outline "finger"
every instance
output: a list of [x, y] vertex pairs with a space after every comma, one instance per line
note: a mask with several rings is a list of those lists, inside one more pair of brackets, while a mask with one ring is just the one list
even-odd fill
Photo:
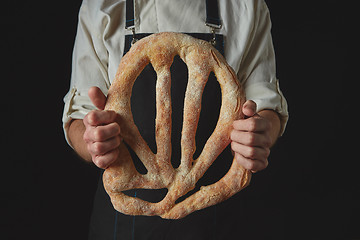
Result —
[[252, 147], [237, 143], [237, 142], [232, 141], [231, 144], [231, 149], [236, 153], [240, 154], [244, 157], [250, 159], [259, 160], [263, 160], [267, 159], [270, 153], [270, 151], [268, 148]]
[[116, 112], [112, 111], [105, 111], [93, 110], [84, 117], [84, 124], [86, 125], [95, 126], [104, 125], [112, 123], [116, 121], [117, 116]]
[[265, 119], [261, 117], [257, 116], [258, 117], [253, 117], [245, 119], [240, 119], [233, 122], [233, 127], [234, 129], [239, 131], [256, 132], [262, 132], [267, 131], [270, 127], [270, 126], [269, 122]]
[[91, 87], [88, 91], [88, 95], [92, 102], [98, 109], [103, 110], [105, 106], [106, 102], [106, 97], [100, 89], [101, 88], [95, 87]]
[[247, 117], [251, 117], [255, 115], [256, 113], [257, 106], [255, 102], [251, 100], [247, 100], [244, 104], [242, 108], [242, 111], [245, 116], [245, 118]]
[[105, 169], [109, 167], [117, 158], [119, 154], [119, 149], [117, 148], [103, 155], [99, 155], [92, 158], [94, 159], [92, 159], [95, 165], [100, 168]]
[[245, 169], [250, 170], [254, 173], [258, 171], [260, 171], [264, 169], [268, 166], [268, 162], [267, 159], [263, 161], [250, 159], [244, 157], [240, 154], [236, 153], [235, 156], [235, 160], [239, 162], [239, 164], [243, 166]]
[[258, 133], [243, 131], [241, 131], [233, 130], [230, 135], [230, 138], [231, 140], [244, 145], [252, 147], [260, 147], [265, 148], [270, 147], [270, 139], [266, 136], [268, 135]]
[[98, 142], [94, 142], [90, 144], [88, 149], [91, 154], [94, 155], [102, 155], [115, 149], [118, 147], [119, 147], [121, 141], [119, 136], [116, 136], [106, 141]]
[[91, 140], [93, 142], [98, 142], [105, 141], [109, 139], [119, 135], [120, 133], [120, 128], [118, 124], [116, 123], [112, 123], [107, 125], [102, 126], [98, 126], [90, 129], [87, 133], [87, 139]]

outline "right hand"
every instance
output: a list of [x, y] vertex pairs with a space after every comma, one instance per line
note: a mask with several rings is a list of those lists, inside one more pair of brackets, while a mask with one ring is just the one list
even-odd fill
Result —
[[119, 154], [119, 150], [118, 148], [122, 140], [120, 134], [120, 127], [117, 122], [118, 118], [118, 114], [113, 111], [105, 111], [104, 109], [106, 101], [106, 97], [99, 88], [95, 87], [90, 87], [88, 94], [91, 100], [98, 110], [94, 110], [90, 112], [84, 117], [83, 122], [86, 128], [84, 133], [83, 138], [87, 145], [88, 152], [90, 153], [93, 162], [96, 166], [100, 168], [105, 169], [113, 163], [117, 158]]

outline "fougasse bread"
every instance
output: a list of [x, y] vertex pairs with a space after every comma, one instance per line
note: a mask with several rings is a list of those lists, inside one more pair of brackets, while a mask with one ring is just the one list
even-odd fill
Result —
[[[164, 32], [151, 35], [136, 42], [122, 59], [115, 78], [109, 90], [105, 109], [116, 111], [120, 116], [119, 123], [123, 140], [137, 155], [147, 169], [147, 174], [140, 174], [136, 169], [126, 145], [122, 142], [119, 148], [120, 152], [118, 159], [103, 173], [103, 183], [115, 209], [120, 212], [130, 215], [139, 215], [158, 216], [169, 219], [177, 219], [182, 218], [195, 211], [214, 205], [227, 199], [248, 185], [251, 177], [251, 172], [245, 169], [234, 159], [228, 173], [217, 182], [207, 186], [203, 186], [195, 193], [179, 203], [175, 201], [194, 188], [198, 180], [202, 177], [209, 167], [230, 142], [230, 135], [233, 121], [242, 117], [241, 107], [245, 100], [245, 95], [236, 75], [224, 58], [210, 43], [179, 33]], [[157, 73], [156, 92], [156, 113], [155, 128], [157, 152], [153, 153], [143, 138], [134, 122], [131, 110], [131, 102], [132, 87], [138, 76], [149, 62]], [[171, 163], [171, 133], [172, 129], [171, 116], [172, 109], [171, 98], [171, 80], [170, 67], [176, 54], [186, 63], [188, 70], [188, 82], [184, 102], [183, 123], [181, 141], [181, 162], [178, 168], [174, 169]], [[218, 121], [215, 129], [207, 141], [199, 157], [194, 160], [196, 130], [200, 115], [202, 94], [210, 73], [214, 72], [221, 88], [222, 102]], [[161, 189], [168, 188], [166, 196], [160, 202], [154, 203], [126, 195], [123, 191], [131, 189]]]

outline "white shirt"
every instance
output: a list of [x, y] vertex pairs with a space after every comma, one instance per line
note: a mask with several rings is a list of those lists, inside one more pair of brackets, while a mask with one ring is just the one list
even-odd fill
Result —
[[[275, 110], [281, 117], [281, 133], [283, 133], [288, 118], [287, 103], [280, 89], [275, 70], [275, 57], [270, 30], [271, 24], [268, 8], [263, 0], [219, 0], [219, 13], [222, 24], [222, 28], [216, 32], [224, 35], [225, 43], [225, 56], [227, 61], [237, 74], [240, 81], [245, 86], [246, 98], [256, 102], [258, 111], [269, 109]], [[115, 74], [123, 53], [125, 35], [132, 32], [125, 29], [125, 0], [84, 0], [80, 9], [78, 26], [73, 53], [73, 57], [70, 90], [64, 98], [65, 105], [63, 116], [64, 130], [69, 119], [83, 119], [86, 114], [95, 108], [87, 95], [88, 89], [92, 86], [97, 86], [106, 94]], [[134, 0], [135, 16], [135, 33], [153, 33], [169, 31], [173, 32], [196, 33], [210, 33], [209, 27], [205, 26], [206, 13], [205, 8], [205, 0]]]

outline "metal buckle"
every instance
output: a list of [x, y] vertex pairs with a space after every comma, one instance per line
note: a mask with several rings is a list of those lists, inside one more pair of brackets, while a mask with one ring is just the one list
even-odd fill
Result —
[[223, 25], [218, 25], [209, 23], [205, 23], [206, 26], [209, 27], [211, 32], [213, 36], [212, 38], [209, 42], [214, 46], [216, 45], [216, 37], [215, 30], [217, 30], [221, 28], [222, 26]]
[[132, 37], [131, 45], [132, 45], [138, 41], [137, 37], [136, 39], [135, 26], [131, 26], [125, 29], [130, 30], [132, 31], [133, 39]]

